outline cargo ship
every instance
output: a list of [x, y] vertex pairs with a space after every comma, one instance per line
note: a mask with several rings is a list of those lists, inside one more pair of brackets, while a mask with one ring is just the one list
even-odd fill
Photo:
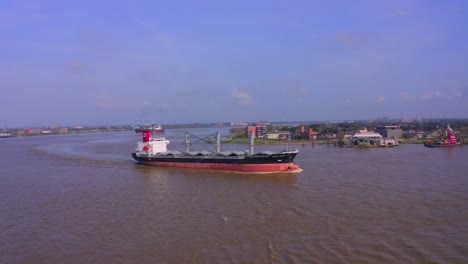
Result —
[[195, 169], [216, 170], [245, 173], [268, 173], [291, 172], [301, 172], [302, 170], [293, 161], [300, 150], [286, 150], [279, 152], [265, 151], [254, 153], [254, 133], [249, 134], [249, 151], [221, 151], [220, 136], [219, 132], [217, 133], [213, 151], [190, 151], [189, 147], [190, 145], [188, 133], [185, 133], [185, 152], [171, 151], [166, 148], [170, 142], [163, 137], [156, 137], [151, 135], [151, 131], [147, 130], [142, 132], [142, 141], [137, 142], [137, 148], [132, 154], [133, 158], [140, 164], [164, 167], [186, 168]]
[[461, 146], [461, 144], [453, 134], [453, 130], [451, 128], [449, 124], [447, 126], [446, 133], [445, 137], [440, 139], [441, 140], [433, 141], [429, 140], [424, 143], [424, 146], [433, 148], [438, 147], [446, 147]]
[[150, 131], [150, 133], [155, 134], [164, 134], [164, 129], [162, 129], [161, 125], [150, 125], [152, 126], [144, 127], [135, 128], [135, 132], [139, 135], [143, 135], [141, 134], [145, 131]]

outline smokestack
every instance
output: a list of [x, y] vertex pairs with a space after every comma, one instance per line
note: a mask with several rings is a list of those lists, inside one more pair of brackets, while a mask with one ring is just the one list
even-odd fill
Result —
[[150, 138], [150, 131], [143, 131], [143, 141], [144, 143], [149, 142]]

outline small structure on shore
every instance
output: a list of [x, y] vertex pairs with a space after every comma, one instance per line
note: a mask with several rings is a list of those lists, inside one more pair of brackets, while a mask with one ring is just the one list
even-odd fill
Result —
[[380, 141], [383, 137], [379, 134], [373, 131], [369, 131], [365, 128], [361, 130], [353, 135], [348, 135], [344, 137], [344, 147], [376, 147], [380, 146]]
[[395, 125], [387, 125], [385, 126], [380, 126], [376, 127], [375, 132], [380, 134], [381, 135], [385, 138], [390, 139], [394, 139], [398, 140], [402, 138], [403, 133], [401, 128], [399, 126]]
[[380, 134], [373, 131], [369, 131], [365, 128], [363, 129], [353, 135], [345, 135], [341, 141], [340, 146], [345, 147], [359, 147], [363, 148], [376, 147], [389, 147], [398, 146], [398, 140], [385, 138]]

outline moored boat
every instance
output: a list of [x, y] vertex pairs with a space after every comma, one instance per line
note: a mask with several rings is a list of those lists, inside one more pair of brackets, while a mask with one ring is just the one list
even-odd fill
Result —
[[0, 133], [0, 138], [6, 138], [13, 137], [13, 135], [9, 133]]
[[394, 139], [381, 138], [379, 141], [379, 146], [382, 147], [394, 147], [399, 145], [398, 141]]
[[141, 164], [164, 167], [169, 167], [199, 169], [217, 170], [247, 173], [265, 173], [288, 172], [298, 172], [303, 171], [293, 161], [299, 151], [298, 150], [277, 152], [265, 151], [254, 153], [254, 145], [253, 134], [250, 134], [250, 138], [249, 151], [220, 151], [220, 133], [216, 134], [215, 150], [211, 152], [207, 151], [189, 151], [190, 145], [187, 132], [185, 135], [185, 152], [167, 150], [167, 146], [170, 142], [163, 137], [151, 137], [150, 131], [144, 131], [142, 141], [137, 142], [137, 148], [132, 154], [133, 158]]
[[429, 140], [424, 143], [424, 146], [433, 148], [436, 147], [446, 147], [461, 146], [461, 144], [453, 134], [453, 131], [449, 124], [447, 126], [446, 133], [445, 137], [439, 140], [435, 141]]

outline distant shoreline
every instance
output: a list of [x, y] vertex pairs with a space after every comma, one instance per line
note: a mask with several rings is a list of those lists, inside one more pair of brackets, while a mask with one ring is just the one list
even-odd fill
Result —
[[[255, 139], [255, 145], [311, 145], [337, 145], [339, 144], [338, 140], [334, 139], [326, 140], [300, 140], [294, 139], [288, 142], [284, 140], [275, 140]], [[66, 133], [41, 133], [27, 134], [15, 135], [13, 134], [9, 137], [5, 137], [8, 138], [31, 137], [43, 136], [58, 135], [86, 134], [93, 133], [104, 133], [127, 132], [131, 132], [135, 130], [121, 129], [112, 129], [110, 130], [90, 130], [74, 131], [70, 131]], [[232, 140], [222, 141], [222, 144], [249, 144], [249, 139], [234, 139]], [[399, 142], [401, 144], [424, 144], [425, 140], [409, 140], [407, 139]]]
[[[255, 140], [255, 145], [285, 145], [289, 144], [296, 145], [303, 145], [301, 144], [313, 145], [317, 144], [318, 145], [337, 145], [340, 143], [336, 140], [329, 140], [331, 141], [323, 140], [303, 140], [305, 141], [299, 140], [292, 140], [289, 142], [285, 141], [269, 140], [257, 140], [259, 139]], [[229, 140], [225, 141], [222, 141], [223, 144], [247, 144], [250, 142], [247, 140]], [[424, 144], [424, 140], [404, 140], [399, 144]]]

